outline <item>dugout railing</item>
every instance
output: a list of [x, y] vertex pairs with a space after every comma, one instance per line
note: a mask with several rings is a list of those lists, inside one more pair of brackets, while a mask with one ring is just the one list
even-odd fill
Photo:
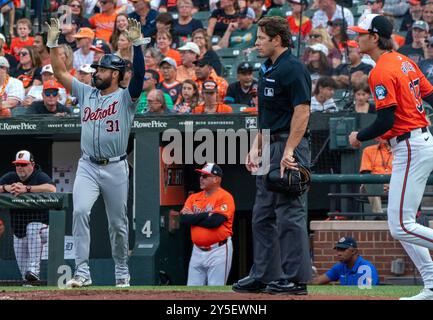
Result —
[[[329, 184], [332, 191], [327, 194], [329, 198], [329, 211], [326, 216], [333, 218], [342, 217], [350, 219], [362, 219], [360, 220], [375, 218], [386, 220], [387, 218], [387, 213], [385, 209], [382, 213], [376, 213], [369, 211], [359, 211], [353, 210], [354, 206], [351, 209], [348, 205], [341, 210], [342, 207], [340, 203], [342, 199], [350, 199], [354, 202], [371, 197], [381, 197], [382, 200], [387, 200], [388, 194], [384, 192], [337, 192], [338, 186], [345, 185], [351, 185], [351, 186], [363, 184], [371, 185], [372, 184], [389, 184], [391, 175], [358, 174], [346, 174], [342, 175], [332, 174], [314, 174], [312, 177], [312, 182]], [[423, 216], [428, 217], [433, 216], [433, 211], [422, 208], [421, 209]], [[425, 191], [422, 197], [433, 197], [433, 192]], [[427, 179], [427, 185], [433, 185], [433, 174]]]

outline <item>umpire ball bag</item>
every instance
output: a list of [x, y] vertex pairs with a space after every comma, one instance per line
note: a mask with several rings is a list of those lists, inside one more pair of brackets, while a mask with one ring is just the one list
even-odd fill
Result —
[[271, 164], [269, 171], [266, 175], [263, 176], [264, 184], [267, 190], [279, 193], [288, 194], [294, 196], [299, 196], [308, 190], [311, 180], [311, 173], [309, 169], [305, 167], [298, 163], [299, 171], [295, 170], [290, 170], [286, 169], [282, 178], [281, 179], [280, 164]]

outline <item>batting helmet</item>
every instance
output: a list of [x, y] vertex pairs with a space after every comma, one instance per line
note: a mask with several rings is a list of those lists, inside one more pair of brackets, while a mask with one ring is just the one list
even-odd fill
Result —
[[122, 74], [125, 70], [126, 64], [124, 60], [118, 56], [114, 54], [104, 54], [100, 59], [98, 63], [94, 64], [91, 65], [92, 68], [96, 69], [99, 67], [116, 70], [121, 72]]
[[297, 196], [301, 195], [306, 191], [307, 191], [311, 181], [311, 174], [310, 170], [306, 167], [298, 163], [298, 170], [290, 170], [286, 169], [284, 172], [283, 178], [281, 178], [280, 164], [271, 164], [269, 171], [266, 175], [263, 176], [265, 186], [267, 190], [279, 193], [289, 194], [290, 195]]

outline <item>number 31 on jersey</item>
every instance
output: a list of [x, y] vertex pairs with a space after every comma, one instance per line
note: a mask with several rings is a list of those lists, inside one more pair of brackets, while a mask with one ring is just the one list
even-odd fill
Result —
[[107, 126], [106, 131], [109, 132], [118, 132], [120, 131], [119, 126], [119, 120], [107, 120], [106, 122]]

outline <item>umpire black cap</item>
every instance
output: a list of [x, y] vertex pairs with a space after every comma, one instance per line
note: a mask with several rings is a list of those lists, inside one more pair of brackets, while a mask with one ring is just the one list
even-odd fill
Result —
[[92, 68], [96, 69], [99, 67], [116, 70], [122, 72], [122, 74], [125, 70], [126, 66], [125, 60], [114, 54], [104, 54], [100, 59], [98, 63], [94, 64], [91, 65]]

